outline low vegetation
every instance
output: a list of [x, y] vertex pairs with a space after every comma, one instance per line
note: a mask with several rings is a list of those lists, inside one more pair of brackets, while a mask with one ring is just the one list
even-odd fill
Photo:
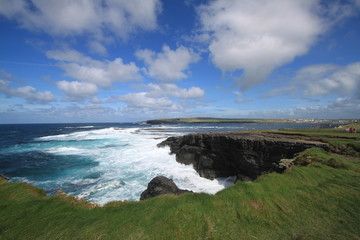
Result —
[[329, 144], [327, 149], [329, 152], [356, 157], [360, 157], [360, 133], [350, 133], [345, 130], [352, 126], [360, 131], [360, 124], [353, 124], [351, 125], [347, 125], [336, 128], [324, 128], [296, 129], [283, 129], [279, 131], [270, 131], [274, 133], [292, 135], [296, 135], [300, 138], [311, 140], [315, 140], [324, 142]]
[[[360, 239], [360, 160], [357, 156], [344, 155], [328, 150], [313, 148], [296, 155], [294, 165], [283, 174], [273, 173], [264, 175], [252, 182], [240, 182], [214, 195], [201, 194], [165, 195], [139, 202], [111, 202], [102, 207], [62, 194], [55, 196], [46, 196], [43, 190], [24, 183], [12, 183], [0, 178], [0, 239], [247, 239], [292, 239], [296, 240], [309, 239]], [[324, 141], [328, 139], [346, 141], [341, 143], [332, 142], [331, 145], [356, 144], [359, 139], [359, 134], [341, 136], [334, 132], [331, 138], [329, 132], [291, 132], [303, 137], [314, 136]], [[279, 134], [290, 134], [290, 131], [283, 131]]]

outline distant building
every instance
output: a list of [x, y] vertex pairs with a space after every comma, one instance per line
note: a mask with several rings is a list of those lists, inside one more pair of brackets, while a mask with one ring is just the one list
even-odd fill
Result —
[[356, 128], [350, 127], [351, 128], [347, 128], [346, 131], [350, 133], [356, 133]]

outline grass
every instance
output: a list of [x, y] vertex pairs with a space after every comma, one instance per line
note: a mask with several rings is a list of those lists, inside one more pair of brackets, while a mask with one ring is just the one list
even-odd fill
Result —
[[294, 135], [304, 139], [321, 141], [328, 144], [328, 150], [334, 153], [351, 156], [360, 157], [360, 133], [347, 133], [345, 129], [350, 126], [355, 127], [360, 130], [360, 124], [356, 124], [354, 125], [346, 125], [341, 128], [329, 128], [319, 129], [315, 128], [305, 129], [284, 129], [277, 131], [266, 131], [269, 132], [287, 135]]
[[277, 131], [275, 133], [296, 135], [300, 138], [309, 138], [328, 142], [330, 146], [328, 150], [316, 148], [307, 149], [295, 157], [295, 165], [283, 174], [273, 173], [265, 175], [252, 182], [240, 182], [214, 195], [201, 194], [165, 195], [139, 202], [111, 202], [101, 208], [84, 200], [62, 194], [55, 196], [47, 196], [43, 190], [24, 183], [16, 183], [8, 182], [0, 177], [0, 239], [160, 239], [277, 239], [303, 240], [308, 239], [360, 239], [360, 168], [359, 145], [360, 135], [345, 133], [336, 129], [289, 130]]
[[180, 196], [166, 195], [140, 202], [111, 202], [102, 207], [94, 207], [88, 203], [70, 196], [46, 196], [43, 190], [24, 183], [10, 183], [0, 179], [0, 239], [292, 239], [296, 240], [307, 239], [360, 239], [360, 181], [360, 167], [358, 162], [351, 162], [320, 149], [313, 148], [298, 155], [297, 159], [312, 158], [306, 167], [295, 166], [283, 174], [274, 173], [265, 175], [253, 182], [239, 182], [213, 196], [205, 194], [185, 194]]

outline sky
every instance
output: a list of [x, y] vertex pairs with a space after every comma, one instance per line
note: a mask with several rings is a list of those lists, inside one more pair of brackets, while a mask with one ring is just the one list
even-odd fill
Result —
[[314, 118], [319, 119], [360, 118], [360, 0], [124, 0], [0, 0], [0, 123], [60, 123], [83, 122], [130, 122], [161, 118], [196, 117], [248, 118]]

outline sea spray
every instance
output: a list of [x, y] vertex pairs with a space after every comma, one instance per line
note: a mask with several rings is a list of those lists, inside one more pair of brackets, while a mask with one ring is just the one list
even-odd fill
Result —
[[232, 178], [217, 179], [212, 181], [200, 177], [191, 166], [182, 165], [176, 161], [174, 155], [169, 155], [169, 148], [157, 148], [156, 145], [168, 137], [182, 135], [189, 133], [208, 131], [232, 131], [256, 129], [303, 128], [311, 126], [307, 124], [245, 124], [241, 123], [221, 124], [188, 124], [166, 125], [145, 125], [133, 123], [93, 123], [89, 124], [26, 124], [0, 125], [0, 173], [10, 177], [11, 181], [24, 181], [45, 189], [48, 194], [55, 194], [58, 188], [69, 194], [75, 195], [102, 204], [116, 200], [138, 200], [141, 192], [146, 188], [149, 181], [157, 175], [163, 175], [174, 180], [179, 188], [191, 190], [195, 192], [204, 192], [213, 194], [232, 183]]
[[27, 157], [32, 162], [31, 169], [23, 169], [22, 176], [16, 177], [12, 180], [25, 181], [44, 188], [47, 192], [51, 194], [60, 189], [69, 194], [75, 195], [101, 204], [116, 200], [138, 200], [141, 193], [146, 188], [149, 181], [156, 176], [163, 175], [174, 180], [179, 187], [197, 192], [215, 193], [224, 187], [224, 183], [220, 181], [201, 178], [191, 166], [186, 166], [176, 162], [174, 156], [169, 154], [170, 150], [166, 148], [159, 148], [155, 146], [170, 135], [178, 135], [182, 133], [171, 131], [165, 131], [153, 128], [117, 128], [113, 127], [93, 130], [89, 127], [84, 128], [80, 126], [73, 129], [72, 133], [45, 136], [36, 138], [31, 142], [2, 149], [1, 153], [16, 154]]

